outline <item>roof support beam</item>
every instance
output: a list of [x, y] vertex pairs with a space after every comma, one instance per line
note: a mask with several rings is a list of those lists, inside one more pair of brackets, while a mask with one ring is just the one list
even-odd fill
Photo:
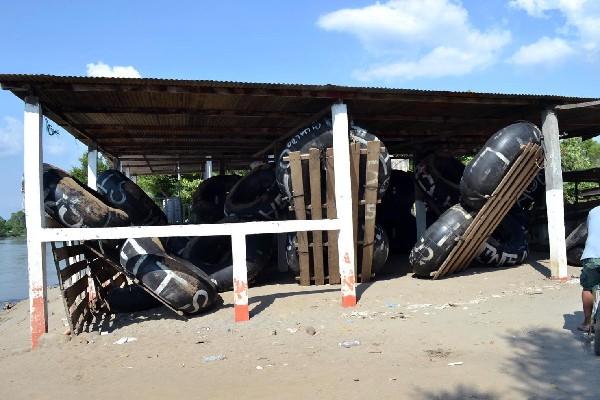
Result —
[[542, 113], [542, 131], [544, 139], [545, 149], [545, 170], [546, 192], [547, 215], [550, 250], [550, 266], [552, 278], [561, 279], [568, 278], [565, 237], [564, 205], [563, 194], [563, 185], [560, 148], [559, 139], [559, 128], [557, 116], [554, 111], [549, 109]]

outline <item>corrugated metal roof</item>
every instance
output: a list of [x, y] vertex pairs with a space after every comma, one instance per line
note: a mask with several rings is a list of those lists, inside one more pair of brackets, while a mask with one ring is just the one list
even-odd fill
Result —
[[[542, 109], [556, 105], [588, 101], [592, 99], [545, 95], [463, 92], [328, 85], [293, 84], [144, 78], [100, 78], [69, 76], [0, 74], [0, 86], [22, 98], [31, 95], [37, 96], [48, 116], [86, 144], [97, 144], [107, 155], [127, 160], [140, 172], [172, 168], [178, 163], [193, 170], [199, 168], [206, 156], [226, 160], [232, 165], [251, 162], [265, 148], [281, 142], [339, 100], [347, 104], [354, 122], [378, 136], [392, 152], [413, 153], [444, 149], [457, 153], [465, 153], [477, 148], [496, 130], [516, 120], [527, 120], [539, 124]], [[569, 118], [561, 118], [561, 129], [572, 135], [592, 136], [600, 131], [600, 117], [578, 110], [569, 113]]]

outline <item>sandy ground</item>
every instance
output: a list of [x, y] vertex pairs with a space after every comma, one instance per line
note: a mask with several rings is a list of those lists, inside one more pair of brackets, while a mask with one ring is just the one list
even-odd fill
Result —
[[[251, 322], [234, 324], [231, 293], [223, 294], [224, 306], [209, 314], [185, 321], [177, 319], [166, 309], [118, 316], [105, 334], [87, 333], [72, 338], [64, 335], [63, 308], [57, 289], [50, 291], [50, 330], [39, 349], [28, 351], [28, 304], [24, 302], [0, 315], [0, 399], [105, 399], [138, 398], [142, 399], [195, 398], [293, 399], [297, 398], [352, 399], [386, 398], [401, 399], [597, 399], [600, 358], [593, 355], [589, 338], [575, 330], [580, 318], [580, 287], [575, 279], [564, 283], [548, 280], [546, 262], [540, 261], [512, 269], [496, 270], [470, 270], [461, 275], [438, 281], [417, 280], [402, 272], [359, 287], [360, 301], [355, 309], [341, 309], [339, 288], [326, 286], [303, 288], [293, 283], [267, 285], [251, 289]], [[138, 340], [120, 345], [113, 343], [123, 337], [134, 337]], [[348, 349], [338, 343], [357, 340], [360, 344]], [[572, 268], [570, 273], [577, 278], [580, 269]], [[209, 361], [209, 356], [221, 356], [222, 360]]]

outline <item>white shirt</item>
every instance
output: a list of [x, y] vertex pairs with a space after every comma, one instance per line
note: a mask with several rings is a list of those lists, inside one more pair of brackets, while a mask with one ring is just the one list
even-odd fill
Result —
[[582, 254], [581, 259], [594, 258], [600, 258], [600, 205], [590, 210], [588, 215], [587, 222], [587, 226], [588, 232], [584, 251]]

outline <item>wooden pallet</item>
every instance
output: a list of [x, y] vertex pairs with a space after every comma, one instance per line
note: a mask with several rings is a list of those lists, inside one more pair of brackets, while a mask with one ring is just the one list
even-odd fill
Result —
[[[383, 149], [379, 141], [367, 142], [367, 149], [361, 149], [358, 143], [350, 143], [351, 183], [355, 253], [355, 275], [364, 283], [372, 278], [372, 265], [375, 228], [376, 206], [378, 202], [378, 188], [379, 154]], [[310, 219], [337, 218], [335, 202], [334, 159], [333, 148], [328, 148], [324, 153], [313, 147], [307, 155], [292, 151], [284, 160], [290, 163], [292, 189], [292, 206], [296, 219], [305, 220], [310, 213]], [[310, 285], [313, 281], [315, 285], [330, 284], [339, 284], [340, 280], [337, 239], [338, 235], [337, 231], [297, 232], [298, 250], [300, 272], [299, 281], [301, 285]], [[322, 165], [325, 169], [325, 189], [326, 193], [322, 193], [322, 184], [321, 175]], [[362, 238], [358, 238], [359, 224], [364, 226]]]
[[459, 272], [469, 267], [472, 262], [478, 254], [483, 244], [494, 231], [527, 187], [543, 167], [544, 163], [544, 153], [542, 148], [538, 145], [531, 143], [523, 147], [522, 151], [496, 189], [474, 218], [472, 222], [439, 269], [431, 274], [434, 280], [450, 274]]
[[51, 246], [59, 283], [69, 327], [73, 335], [86, 331], [100, 330], [110, 322], [112, 313], [104, 299], [105, 294], [113, 289], [127, 286], [134, 283], [140, 286], [178, 316], [182, 316], [182, 312], [178, 311], [158, 297], [148, 288], [132, 276], [119, 264], [105, 257], [88, 242], [52, 242]]
[[87, 245], [82, 242], [52, 242], [51, 245], [60, 288], [66, 313], [67, 321], [72, 334], [78, 334], [84, 331], [93, 331], [108, 319], [110, 312], [103, 299], [103, 294], [114, 288], [122, 287], [128, 284], [126, 276], [103, 258], [94, 254]]

